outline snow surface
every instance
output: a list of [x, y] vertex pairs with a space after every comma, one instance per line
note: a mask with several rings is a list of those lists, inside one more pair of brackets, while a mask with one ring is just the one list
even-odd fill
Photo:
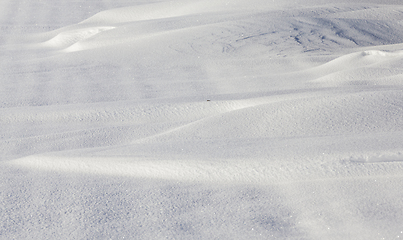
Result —
[[147, 1], [143, 0], [37, 1], [3, 0], [0, 7], [0, 239], [397, 239], [403, 237], [403, 4], [398, 0], [205, 0]]

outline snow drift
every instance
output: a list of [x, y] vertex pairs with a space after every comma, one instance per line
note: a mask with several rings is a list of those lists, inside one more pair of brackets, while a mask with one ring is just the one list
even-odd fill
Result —
[[[156, 2], [98, 1], [83, 2], [81, 7], [63, 5], [64, 12], [74, 9], [80, 12], [69, 15], [55, 12], [56, 3], [49, 2], [21, 4], [19, 15], [13, 18], [9, 15], [16, 7], [15, 1], [3, 2], [2, 19], [0, 98], [1, 221], [0, 234], [3, 238], [34, 239], [48, 238], [79, 239], [130, 238], [143, 239], [393, 239], [401, 236], [403, 216], [402, 188], [403, 160], [403, 57], [402, 4], [398, 1], [287, 1], [160, 1]], [[26, 13], [34, 10], [49, 17], [37, 19]], [[69, 23], [56, 27], [55, 23]], [[75, 20], [77, 15], [86, 17]]]

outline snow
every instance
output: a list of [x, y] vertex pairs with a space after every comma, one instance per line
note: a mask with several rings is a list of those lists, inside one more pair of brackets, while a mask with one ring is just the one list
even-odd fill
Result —
[[47, 0], [30, 2], [5, 0], [0, 7], [0, 239], [397, 239], [403, 236], [403, 29], [403, 5], [400, 1], [362, 0], [282, 0], [256, 0], [94, 1], [54, 2]]

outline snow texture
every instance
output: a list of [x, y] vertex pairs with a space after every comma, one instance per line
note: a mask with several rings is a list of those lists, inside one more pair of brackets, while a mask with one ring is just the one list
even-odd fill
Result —
[[0, 239], [357, 239], [400, 239], [403, 234], [403, 6], [400, 0], [213, 0], [146, 1], [142, 0], [37, 1], [3, 0], [0, 8]]

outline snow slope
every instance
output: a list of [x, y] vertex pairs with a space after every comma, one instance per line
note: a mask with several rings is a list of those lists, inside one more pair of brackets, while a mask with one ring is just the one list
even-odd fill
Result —
[[328, 0], [291, 1], [235, 0], [202, 1], [190, 0], [164, 1], [113, 1], [53, 2], [45, 0], [40, 2], [4, 1], [0, 8], [0, 170], [0, 239], [327, 239], [397, 239], [403, 235], [403, 162], [403, 5], [398, 1], [363, 0], [338, 1]]

